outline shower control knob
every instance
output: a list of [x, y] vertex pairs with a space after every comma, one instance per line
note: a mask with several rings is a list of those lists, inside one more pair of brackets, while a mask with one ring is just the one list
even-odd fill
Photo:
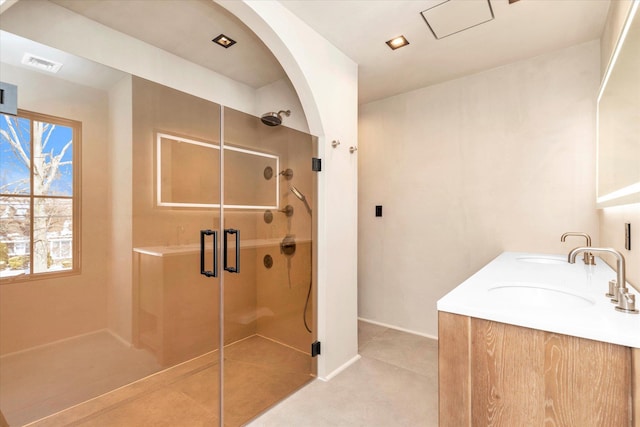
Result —
[[288, 256], [294, 255], [296, 250], [296, 242], [294, 236], [290, 235], [286, 235], [281, 242], [280, 247], [281, 253]]

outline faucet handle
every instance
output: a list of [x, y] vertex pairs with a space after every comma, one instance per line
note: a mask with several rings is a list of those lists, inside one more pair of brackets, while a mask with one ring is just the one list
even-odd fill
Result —
[[619, 289], [619, 302], [615, 309], [622, 312], [636, 314], [639, 312], [635, 307], [635, 295], [629, 294], [627, 289]]
[[585, 265], [595, 265], [595, 256], [590, 252], [585, 252], [584, 255], [584, 261]]
[[615, 297], [615, 293], [617, 286], [617, 281], [614, 279], [613, 279], [609, 281], [609, 289], [608, 293], [605, 294], [606, 297], [611, 298], [612, 298], [612, 302], [618, 302], [613, 300]]

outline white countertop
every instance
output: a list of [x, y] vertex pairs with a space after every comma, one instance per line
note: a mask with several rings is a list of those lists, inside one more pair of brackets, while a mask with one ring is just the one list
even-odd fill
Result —
[[[615, 305], [604, 295], [608, 290], [608, 281], [616, 278], [616, 273], [604, 261], [596, 257], [596, 266], [586, 266], [582, 260], [582, 253], [577, 256], [575, 264], [568, 264], [566, 254], [553, 255], [505, 252], [492, 261], [437, 302], [437, 310], [520, 326], [637, 348], [640, 348], [640, 314], [623, 313], [614, 309]], [[629, 292], [636, 295], [636, 308], [640, 307], [640, 295], [629, 285]], [[551, 291], [541, 291], [542, 297], [537, 292], [536, 287], [543, 287]], [[525, 287], [520, 294], [519, 286]]]

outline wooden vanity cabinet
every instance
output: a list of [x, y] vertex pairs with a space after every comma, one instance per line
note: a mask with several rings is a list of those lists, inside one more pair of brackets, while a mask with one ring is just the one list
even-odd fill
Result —
[[486, 426], [521, 426], [640, 427], [640, 350], [622, 346], [443, 312], [439, 312], [439, 427]]

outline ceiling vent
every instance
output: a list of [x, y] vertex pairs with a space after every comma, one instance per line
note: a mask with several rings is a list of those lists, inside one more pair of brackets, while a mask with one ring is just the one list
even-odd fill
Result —
[[422, 16], [430, 30], [436, 39], [441, 39], [487, 22], [493, 20], [494, 16], [491, 5], [489, 0], [483, 1], [455, 0], [439, 0], [431, 7], [421, 12]]
[[22, 64], [44, 71], [52, 73], [56, 73], [60, 70], [63, 65], [62, 63], [51, 60], [28, 53], [25, 53], [21, 61]]

